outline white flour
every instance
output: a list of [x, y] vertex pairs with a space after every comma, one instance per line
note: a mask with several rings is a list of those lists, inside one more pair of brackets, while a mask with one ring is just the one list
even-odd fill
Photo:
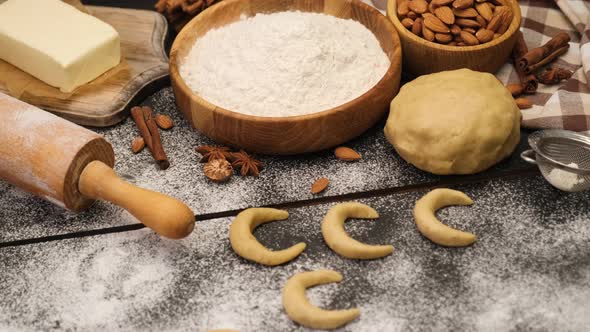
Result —
[[[577, 174], [564, 170], [559, 169], [554, 167], [547, 176], [552, 185], [562, 190], [569, 191], [573, 189], [577, 185], [585, 181], [584, 179], [579, 177]], [[574, 168], [578, 168], [578, 165], [575, 163], [571, 163], [566, 166]]]
[[208, 32], [196, 42], [180, 69], [181, 75], [192, 89], [203, 98], [214, 104], [239, 113], [262, 116], [292, 116], [318, 112], [341, 105], [360, 96], [374, 86], [385, 74], [391, 63], [372, 32], [356, 21], [341, 19], [323, 14], [295, 12], [281, 12], [272, 14], [260, 14]]

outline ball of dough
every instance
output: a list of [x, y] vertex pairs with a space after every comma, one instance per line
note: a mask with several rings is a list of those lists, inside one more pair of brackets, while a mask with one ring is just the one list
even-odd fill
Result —
[[436, 174], [471, 174], [485, 170], [511, 154], [520, 140], [520, 111], [510, 93], [492, 74], [461, 69], [422, 76], [404, 85], [391, 104], [390, 113], [385, 129], [385, 135], [401, 157], [418, 168]]

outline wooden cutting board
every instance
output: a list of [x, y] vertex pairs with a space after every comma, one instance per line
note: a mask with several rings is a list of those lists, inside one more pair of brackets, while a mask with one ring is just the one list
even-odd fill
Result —
[[85, 6], [88, 12], [113, 26], [121, 36], [122, 63], [92, 82], [77, 89], [71, 94], [63, 93], [0, 59], [0, 91], [18, 98], [76, 123], [83, 125], [102, 127], [116, 124], [127, 116], [129, 108], [161, 87], [168, 81], [168, 58], [165, 52], [164, 43], [167, 34], [168, 26], [164, 16], [152, 11], [106, 7]]

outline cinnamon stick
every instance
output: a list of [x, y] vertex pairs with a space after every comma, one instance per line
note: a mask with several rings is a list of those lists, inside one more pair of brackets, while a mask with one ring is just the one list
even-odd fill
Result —
[[162, 145], [157, 125], [155, 122], [152, 111], [150, 107], [140, 107], [136, 106], [131, 109], [131, 113], [132, 117], [135, 122], [146, 145], [148, 147], [161, 170], [167, 169], [170, 165]]
[[153, 150], [152, 139], [150, 132], [144, 119], [142, 108], [138, 106], [136, 106], [131, 109], [131, 114], [133, 119], [136, 124], [141, 135], [149, 149]]
[[512, 52], [512, 57], [514, 66], [517, 73], [520, 81], [523, 87], [523, 92], [527, 94], [534, 94], [538, 87], [538, 81], [535, 75], [531, 74], [527, 75], [519, 68], [518, 64], [518, 60], [528, 52], [528, 48], [524, 39], [524, 37], [521, 31], [518, 31], [517, 34], [515, 45]]
[[[534, 71], [531, 67], [540, 62], [558, 50], [560, 50], [565, 47], [569, 47], [570, 38], [568, 34], [564, 32], [559, 33], [546, 43], [543, 45], [529, 51], [521, 57], [518, 61], [518, 65], [519, 69], [528, 74]], [[540, 68], [537, 66], [533, 68]]]
[[564, 54], [568, 51], [569, 47], [569, 45], [559, 48], [551, 53], [545, 57], [540, 61], [534, 64], [529, 66], [527, 69], [530, 73], [532, 73], [543, 66], [544, 66], [550, 63], [560, 56]]
[[165, 152], [162, 145], [158, 127], [155, 121], [153, 113], [151, 107], [145, 105], [142, 109], [143, 113], [143, 117], [148, 128], [150, 133], [152, 143], [152, 147], [150, 149], [154, 158], [158, 163], [160, 169], [164, 170], [169, 167], [169, 162]]

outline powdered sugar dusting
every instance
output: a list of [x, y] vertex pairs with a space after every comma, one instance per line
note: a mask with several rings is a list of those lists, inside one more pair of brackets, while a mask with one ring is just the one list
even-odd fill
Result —
[[[584, 331], [590, 322], [585, 310], [590, 304], [590, 264], [585, 254], [590, 250], [590, 210], [586, 208], [590, 193], [565, 194], [553, 188], [539, 176], [455, 187], [474, 199], [475, 205], [445, 208], [437, 214], [444, 223], [476, 234], [479, 240], [469, 248], [444, 248], [433, 244], [417, 232], [411, 212], [415, 203], [425, 192], [406, 193], [363, 200], [381, 214], [378, 220], [351, 220], [345, 225], [351, 236], [366, 243], [395, 245], [395, 252], [386, 258], [369, 261], [355, 261], [342, 258], [325, 247], [320, 230], [321, 220], [332, 204], [290, 210], [290, 219], [263, 225], [254, 233], [260, 241], [273, 249], [284, 248], [304, 240], [309, 246], [297, 259], [283, 266], [265, 267], [244, 261], [232, 252], [228, 239], [229, 219], [201, 221], [192, 236], [179, 242], [162, 239], [145, 230], [5, 249], [0, 252], [5, 277], [0, 279], [0, 329], [49, 329], [52, 325], [65, 329], [76, 325], [81, 329], [99, 329], [204, 331], [215, 328], [231, 328], [243, 331], [308, 331], [287, 319], [281, 305], [281, 290], [287, 279], [297, 272], [320, 269], [332, 269], [343, 274], [343, 282], [315, 287], [307, 292], [312, 303], [327, 309], [360, 308], [361, 317], [345, 326], [341, 331], [474, 330], [553, 330]], [[94, 320], [90, 315], [109, 318]]]
[[[442, 178], [421, 171], [403, 161], [394, 151], [383, 135], [383, 123], [346, 145], [362, 154], [363, 158], [358, 162], [350, 163], [337, 160], [330, 150], [312, 154], [290, 157], [257, 156], [266, 166], [259, 178], [234, 176], [228, 183], [222, 184], [211, 183], [203, 174], [199, 155], [194, 149], [197, 145], [216, 144], [192, 128], [175, 106], [172, 88], [166, 88], [157, 93], [147, 101], [156, 112], [170, 115], [176, 126], [170, 130], [161, 131], [162, 140], [172, 166], [165, 171], [159, 170], [147, 149], [137, 155], [130, 151], [130, 142], [139, 134], [131, 118], [114, 127], [95, 130], [104, 135], [113, 146], [116, 157], [115, 170], [128, 181], [175, 197], [187, 203], [197, 215], [257, 206], [308, 199], [321, 196], [330, 196], [362, 191], [396, 187], [436, 181]], [[121, 225], [129, 221], [121, 217], [121, 209], [106, 203], [96, 203], [85, 214], [74, 216], [60, 209], [56, 209], [34, 197], [23, 197], [20, 190], [0, 181], [0, 221], [0, 240], [11, 240]], [[525, 135], [518, 150], [509, 160], [498, 165], [487, 173], [531, 167], [519, 158], [518, 153], [527, 147]], [[326, 191], [319, 195], [311, 195], [310, 185], [319, 177], [326, 177], [331, 181]]]

